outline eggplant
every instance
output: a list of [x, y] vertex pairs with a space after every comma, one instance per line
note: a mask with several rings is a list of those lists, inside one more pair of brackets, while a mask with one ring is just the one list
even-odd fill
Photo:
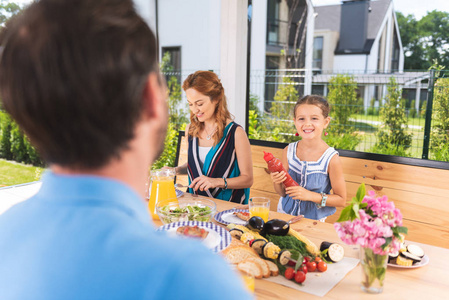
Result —
[[291, 258], [291, 252], [287, 250], [284, 250], [280, 252], [278, 256], [278, 262], [282, 265], [287, 265]]
[[263, 230], [263, 234], [267, 234], [279, 236], [284, 236], [288, 234], [290, 227], [289, 223], [283, 220], [277, 219], [272, 219], [265, 223]]
[[399, 254], [399, 251], [395, 251], [395, 252], [389, 254], [388, 259], [388, 263], [396, 264], [396, 261]]
[[234, 228], [230, 230], [229, 229], [229, 233], [230, 233], [232, 237], [237, 238], [239, 241], [242, 235], [243, 235], [243, 231], [239, 229], [235, 228]]
[[264, 220], [260, 217], [258, 216], [254, 216], [249, 219], [247, 224], [246, 227], [247, 227], [251, 230], [256, 232], [260, 232], [263, 231], [265, 224]]
[[263, 253], [263, 247], [268, 243], [263, 239], [255, 239], [251, 244], [251, 248], [255, 250], [259, 255], [262, 255]]
[[405, 258], [413, 261], [413, 263], [421, 262], [422, 258], [410, 253], [411, 252], [406, 251], [405, 252], [401, 252], [400, 255]]
[[328, 261], [336, 263], [342, 260], [344, 256], [344, 249], [340, 244], [323, 241], [320, 246], [320, 251], [322, 252], [326, 250], [327, 250], [324, 255], [324, 259], [328, 260]]
[[424, 250], [420, 247], [416, 245], [411, 244], [406, 247], [407, 251], [412, 254], [421, 258], [424, 256]]

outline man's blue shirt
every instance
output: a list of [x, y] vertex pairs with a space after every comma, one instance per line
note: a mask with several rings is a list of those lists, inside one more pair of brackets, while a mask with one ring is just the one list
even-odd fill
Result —
[[162, 232], [156, 232], [143, 201], [132, 189], [120, 182], [96, 176], [62, 176], [49, 172], [44, 175], [41, 189], [34, 197], [13, 207], [0, 216], [0, 300], [21, 299], [45, 300], [60, 299], [244, 299], [252, 298], [245, 290], [241, 281], [219, 255], [213, 253], [199, 242], [191, 240], [169, 238]]

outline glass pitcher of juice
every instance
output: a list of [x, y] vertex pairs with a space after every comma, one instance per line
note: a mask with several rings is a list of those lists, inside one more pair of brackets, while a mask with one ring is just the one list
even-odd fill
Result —
[[173, 169], [160, 169], [151, 171], [150, 178], [149, 197], [148, 208], [149, 206], [149, 211], [153, 219], [159, 219], [159, 218], [156, 212], [156, 203], [164, 201], [171, 199], [176, 199], [176, 193], [174, 185], [174, 181], [175, 173]]

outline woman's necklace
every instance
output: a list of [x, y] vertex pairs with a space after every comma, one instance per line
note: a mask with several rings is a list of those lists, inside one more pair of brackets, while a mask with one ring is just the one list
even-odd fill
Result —
[[206, 136], [206, 140], [210, 140], [215, 133], [216, 131], [216, 126], [213, 130], [212, 133], [209, 134], [207, 130], [206, 131], [206, 127], [204, 127], [204, 129], [207, 135]]

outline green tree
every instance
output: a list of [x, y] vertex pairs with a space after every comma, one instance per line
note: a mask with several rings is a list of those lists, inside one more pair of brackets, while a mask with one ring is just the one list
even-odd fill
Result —
[[406, 151], [411, 145], [412, 135], [407, 133], [407, 119], [405, 111], [405, 102], [401, 97], [401, 92], [396, 81], [395, 77], [391, 76], [387, 88], [387, 93], [384, 104], [380, 109], [380, 117], [382, 124], [377, 134], [377, 140], [372, 150], [373, 152], [377, 153], [403, 156], [407, 156]]
[[16, 3], [3, 0], [0, 0], [0, 31], [1, 29], [1, 28], [6, 22], [10, 17], [20, 12], [21, 11], [21, 7], [17, 4]]
[[435, 160], [444, 161], [449, 161], [449, 86], [449, 78], [441, 78], [436, 81], [434, 89], [434, 93], [432, 115], [432, 125], [430, 143], [430, 157]]
[[331, 122], [329, 128], [330, 133], [338, 134], [351, 133], [355, 131], [355, 128], [349, 120], [351, 115], [357, 112], [357, 97], [356, 92], [357, 84], [352, 76], [348, 75], [339, 74], [329, 79], [329, 90], [327, 98], [331, 106], [331, 110], [330, 114], [331, 118]]
[[283, 78], [279, 88], [274, 96], [272, 105], [270, 110], [271, 116], [265, 116], [263, 124], [260, 125], [263, 132], [260, 137], [265, 140], [281, 142], [292, 142], [298, 139], [295, 135], [296, 132], [293, 121], [293, 109], [299, 97], [295, 81], [287, 74]]
[[404, 16], [400, 11], [396, 13], [398, 25], [401, 35], [401, 39], [405, 53], [404, 68], [410, 70], [414, 69], [419, 70], [427, 69], [432, 65], [434, 60], [436, 59], [447, 68], [449, 67], [449, 50], [447, 46], [449, 42], [447, 33], [449, 29], [449, 13], [433, 10], [417, 22], [413, 15]]
[[13, 156], [11, 150], [11, 139], [12, 121], [10, 117], [6, 112], [0, 111], [1, 132], [0, 149], [0, 157], [5, 158], [3, 159], [11, 160]]
[[167, 83], [169, 100], [169, 121], [166, 138], [164, 144], [164, 151], [158, 159], [153, 165], [151, 169], [158, 169], [164, 166], [174, 166], [175, 162], [179, 130], [185, 129], [186, 124], [188, 123], [187, 110], [182, 102], [181, 86], [170, 62], [170, 55], [167, 51], [163, 57], [160, 66], [162, 73], [165, 74]]

